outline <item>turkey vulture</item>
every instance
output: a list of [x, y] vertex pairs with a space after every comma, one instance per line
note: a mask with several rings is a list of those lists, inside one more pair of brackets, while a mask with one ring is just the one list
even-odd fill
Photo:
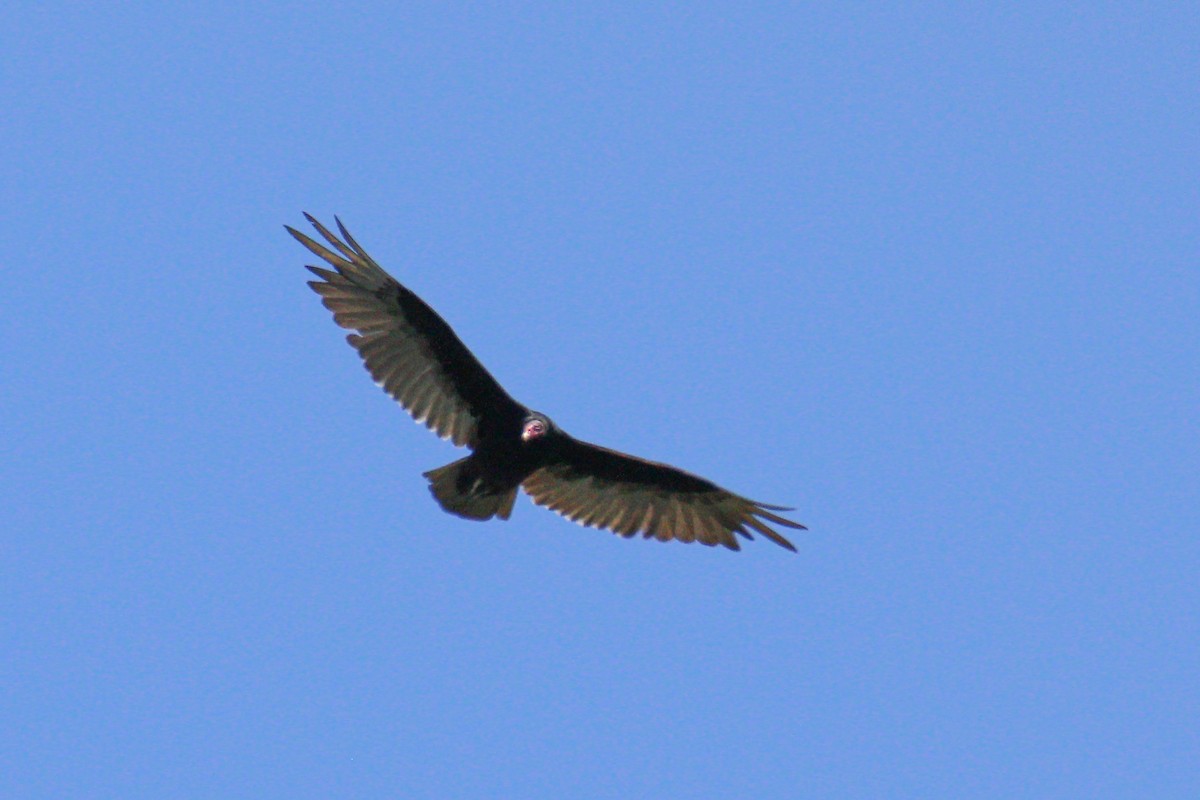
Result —
[[735, 533], [752, 540], [752, 529], [795, 553], [795, 546], [763, 521], [802, 530], [806, 527], [772, 512], [790, 509], [749, 500], [690, 473], [575, 439], [557, 427], [547, 416], [516, 403], [474, 356], [443, 319], [422, 300], [386, 273], [336, 220], [341, 240], [310, 215], [304, 214], [330, 247], [286, 225], [289, 234], [335, 269], [307, 266], [320, 280], [308, 282], [341, 327], [355, 331], [347, 337], [377, 384], [420, 422], [445, 439], [470, 448], [472, 455], [425, 473], [437, 503], [448, 513], [475, 520], [510, 517], [518, 488], [523, 488], [536, 504], [543, 505], [584, 526], [606, 528], [626, 538], [639, 534], [665, 541], [673, 539], [740, 549]]

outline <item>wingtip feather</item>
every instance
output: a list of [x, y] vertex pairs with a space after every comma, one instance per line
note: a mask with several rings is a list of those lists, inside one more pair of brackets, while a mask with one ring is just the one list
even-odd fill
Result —
[[365, 258], [368, 258], [363, 249], [349, 232], [338, 216], [335, 215], [334, 219], [338, 229], [346, 243], [353, 249]]

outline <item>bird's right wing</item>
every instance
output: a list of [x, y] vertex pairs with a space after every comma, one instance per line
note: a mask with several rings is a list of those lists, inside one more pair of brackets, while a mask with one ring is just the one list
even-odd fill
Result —
[[740, 549], [736, 534], [752, 540], [751, 530], [794, 552], [796, 547], [762, 520], [802, 531], [806, 527], [772, 512], [789, 510], [750, 500], [728, 491], [703, 478], [665, 464], [648, 461], [562, 435], [551, 461], [531, 474], [521, 485], [534, 501], [584, 526], [606, 528], [626, 538], [639, 534], [661, 540], [698, 541], [709, 546], [721, 545], [734, 550]]
[[356, 349], [374, 380], [419, 422], [456, 444], [474, 447], [488, 427], [519, 422], [526, 410], [511, 398], [461, 341], [446, 322], [422, 300], [385, 272], [356, 242], [338, 220], [343, 242], [311, 216], [304, 214], [333, 250], [287, 225], [290, 234], [337, 271], [311, 266], [307, 267], [322, 280], [308, 282], [341, 327], [356, 331], [346, 339]]

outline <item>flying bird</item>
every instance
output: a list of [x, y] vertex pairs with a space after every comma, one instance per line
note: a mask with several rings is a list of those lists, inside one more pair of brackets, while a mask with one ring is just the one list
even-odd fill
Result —
[[340, 327], [355, 331], [346, 337], [377, 384], [416, 419], [441, 437], [471, 450], [471, 455], [425, 473], [433, 496], [445, 511], [472, 520], [509, 519], [519, 487], [535, 502], [585, 526], [607, 529], [626, 538], [637, 536], [740, 549], [736, 534], [753, 540], [752, 530], [795, 553], [794, 545], [765, 523], [801, 530], [806, 527], [774, 513], [791, 509], [750, 500], [685, 471], [575, 439], [556, 426], [549, 417], [515, 402], [432, 308], [387, 273], [364, 250], [335, 216], [341, 240], [309, 214], [304, 214], [329, 247], [286, 225], [287, 232], [334, 269], [307, 266], [320, 280], [308, 281]]

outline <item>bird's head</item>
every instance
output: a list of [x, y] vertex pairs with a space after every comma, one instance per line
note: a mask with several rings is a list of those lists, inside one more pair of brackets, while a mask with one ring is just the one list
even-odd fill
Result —
[[522, 426], [521, 438], [523, 442], [529, 443], [540, 439], [555, 430], [554, 423], [545, 415], [538, 412], [531, 412], [524, 420]]

